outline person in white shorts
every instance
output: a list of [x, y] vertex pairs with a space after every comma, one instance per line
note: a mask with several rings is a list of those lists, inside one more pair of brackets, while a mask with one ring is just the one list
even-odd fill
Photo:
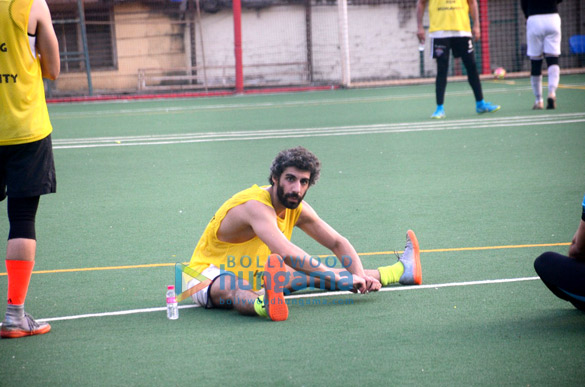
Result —
[[542, 92], [542, 70], [543, 56], [546, 61], [548, 70], [548, 84], [547, 109], [556, 109], [556, 91], [559, 84], [560, 76], [559, 57], [561, 53], [561, 20], [558, 10], [558, 5], [563, 0], [521, 0], [521, 6], [527, 21], [526, 25], [527, 31], [527, 55], [531, 61], [531, 83], [535, 97], [534, 110], [540, 110], [544, 108]]

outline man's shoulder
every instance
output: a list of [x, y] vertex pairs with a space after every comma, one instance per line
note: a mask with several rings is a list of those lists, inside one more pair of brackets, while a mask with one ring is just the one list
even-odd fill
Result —
[[273, 218], [276, 218], [276, 214], [272, 208], [266, 204], [260, 201], [253, 199], [251, 199], [235, 205], [227, 210], [221, 223], [224, 229], [226, 224], [229, 230], [231, 228], [239, 229], [254, 224], [259, 224]]
[[248, 201], [253, 200], [270, 203], [270, 195], [266, 188], [268, 187], [264, 186], [253, 185], [253, 186], [238, 192], [239, 193], [234, 194], [230, 200], [241, 204]]
[[267, 187], [262, 187], [255, 185], [237, 193], [230, 198], [227, 203], [230, 212], [236, 210], [237, 212], [244, 211], [253, 213], [267, 207], [272, 208], [272, 205], [269, 192], [265, 188]]
[[253, 209], [262, 208], [266, 208], [266, 207], [274, 209], [273, 208], [273, 207], [264, 201], [253, 198], [252, 198], [248, 200], [244, 202], [243, 202], [239, 205], [236, 207], [245, 207]]
[[33, 21], [31, 20], [37, 21], [46, 17], [49, 10], [48, 5], [45, 0], [34, 0], [30, 2], [28, 2], [30, 5], [30, 11], [29, 20]]
[[260, 194], [264, 191], [266, 191], [267, 186], [260, 186], [256, 184], [253, 185], [240, 191], [233, 196], [240, 195]]

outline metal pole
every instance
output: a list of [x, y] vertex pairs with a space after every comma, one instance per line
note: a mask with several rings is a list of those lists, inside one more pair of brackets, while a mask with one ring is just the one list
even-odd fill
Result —
[[203, 37], [202, 22], [200, 8], [200, 4], [199, 0], [196, 0], [197, 23], [199, 32], [199, 36], [201, 49], [201, 57], [202, 55], [203, 70], [204, 86], [206, 93], [208, 90], [208, 86], [206, 70], [205, 50], [204, 46]]
[[236, 92], [239, 93], [243, 93], [244, 89], [243, 74], [242, 47], [241, 17], [241, 0], [233, 0], [234, 33], [235, 66]]
[[312, 32], [312, 17], [311, 0], [305, 0], [305, 12], [306, 34], [307, 55], [308, 71], [308, 77], [310, 82], [313, 83], [313, 55]]
[[338, 19], [339, 35], [341, 54], [342, 86], [349, 87], [351, 82], [350, 69], [349, 41], [348, 30], [347, 1], [348, 0], [338, 0]]
[[481, 44], [482, 66], [482, 74], [490, 74], [491, 72], [490, 60], [489, 41], [489, 28], [488, 5], [488, 0], [480, 0], [479, 6], [481, 35]]
[[420, 44], [422, 45], [419, 45], [419, 65], [420, 63], [419, 71], [420, 77], [423, 78], [425, 73], [424, 68], [425, 68], [424, 53], [424, 45]]
[[83, 4], [83, 0], [77, 0], [81, 33], [83, 49], [85, 62], [85, 66], [87, 77], [88, 83], [89, 95], [92, 96], [93, 94], [93, 87], [92, 83], [91, 72], [87, 39], [85, 20], [84, 8]]

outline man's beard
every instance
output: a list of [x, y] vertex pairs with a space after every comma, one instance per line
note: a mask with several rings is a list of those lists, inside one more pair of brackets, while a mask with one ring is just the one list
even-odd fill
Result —
[[[279, 184], [277, 187], [277, 196], [281, 204], [285, 207], [289, 209], [296, 209], [300, 204], [304, 198], [304, 194], [302, 197], [299, 195], [295, 193], [288, 194], [284, 194], [284, 188]], [[298, 199], [297, 200], [296, 202], [289, 201], [289, 197], [290, 198]]]

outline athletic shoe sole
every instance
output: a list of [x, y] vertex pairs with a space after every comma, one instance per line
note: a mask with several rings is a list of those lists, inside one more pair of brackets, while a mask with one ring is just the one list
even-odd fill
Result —
[[271, 254], [267, 260], [263, 276], [265, 291], [265, 302], [268, 316], [273, 321], [285, 321], [288, 317], [288, 307], [285, 301], [283, 292], [284, 290], [283, 284], [277, 285], [276, 278], [286, 272], [286, 267], [281, 257], [276, 254]]
[[0, 332], [0, 337], [5, 338], [19, 338], [28, 336], [39, 335], [47, 333], [51, 330], [51, 326], [48, 324], [35, 330], [31, 331], [20, 329], [16, 329], [4, 330], [3, 328]]
[[491, 113], [498, 111], [501, 109], [501, 106], [499, 106], [497, 107], [492, 110], [476, 110], [478, 114]]
[[417, 238], [415, 234], [412, 230], [407, 230], [407, 234], [412, 243], [413, 247], [414, 263], [414, 272], [413, 276], [415, 285], [422, 285], [422, 270], [420, 260], [420, 253], [419, 244]]

